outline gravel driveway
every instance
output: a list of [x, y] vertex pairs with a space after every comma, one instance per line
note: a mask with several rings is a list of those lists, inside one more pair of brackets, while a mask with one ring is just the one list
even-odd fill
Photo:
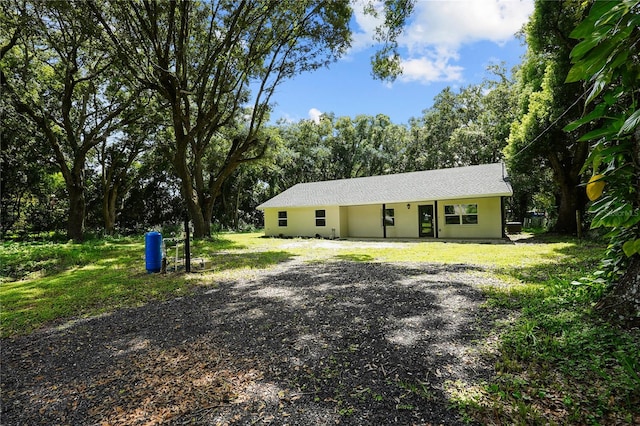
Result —
[[494, 372], [482, 345], [493, 325], [492, 312], [480, 306], [485, 299], [476, 284], [487, 281], [474, 267], [408, 263], [329, 262], [316, 265], [294, 261], [237, 281], [225, 282], [194, 295], [70, 323], [2, 342], [2, 425], [45, 424], [252, 424], [303, 425], [464, 424], [456, 409], [451, 407], [449, 389], [455, 384], [465, 387], [485, 379]]

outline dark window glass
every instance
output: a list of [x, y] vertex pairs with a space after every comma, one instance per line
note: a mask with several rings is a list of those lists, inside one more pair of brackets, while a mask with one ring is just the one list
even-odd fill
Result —
[[394, 209], [385, 209], [384, 221], [386, 226], [394, 226], [395, 224], [395, 213]]
[[286, 227], [287, 225], [287, 212], [285, 211], [279, 211], [278, 214], [278, 218], [279, 218], [278, 222], [278, 226], [282, 227]]
[[453, 216], [445, 216], [445, 223], [448, 224], [460, 224], [460, 217], [457, 215]]
[[465, 224], [472, 225], [478, 223], [478, 209], [477, 204], [463, 204], [459, 205], [444, 205], [445, 219], [445, 224]]
[[478, 216], [476, 215], [463, 215], [462, 218], [462, 223], [465, 224], [477, 224], [478, 222]]

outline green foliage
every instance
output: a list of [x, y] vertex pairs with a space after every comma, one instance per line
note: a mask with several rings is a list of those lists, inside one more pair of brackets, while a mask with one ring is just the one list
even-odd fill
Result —
[[446, 88], [435, 97], [433, 106], [425, 110], [422, 117], [410, 121], [410, 130], [411, 141], [407, 148], [405, 170], [423, 170], [498, 162], [502, 159], [502, 150], [505, 146], [510, 123], [513, 119], [513, 83], [508, 80], [502, 67], [495, 67], [491, 70], [500, 77], [499, 81], [488, 79], [479, 84], [461, 89], [458, 93], [454, 93], [450, 88]]
[[[636, 333], [624, 333], [599, 319], [590, 306], [599, 298], [600, 291], [578, 292], [566, 280], [564, 285], [555, 284], [543, 294], [530, 295], [522, 300], [522, 315], [514, 327], [503, 334], [500, 346], [500, 356], [496, 364], [498, 375], [487, 387], [491, 410], [501, 406], [504, 413], [501, 417], [509, 423], [533, 422], [532, 412], [509, 411], [509, 405], [518, 405], [522, 399], [537, 412], [536, 419], [545, 423], [611, 423], [617, 418], [626, 423], [631, 418], [638, 415], [637, 408], [640, 401], [640, 381], [635, 370], [640, 364], [640, 336]], [[560, 409], [542, 416], [549, 405]]]
[[317, 123], [311, 120], [302, 120], [296, 123], [281, 123], [277, 129], [284, 144], [278, 166], [281, 171], [268, 183], [284, 189], [302, 182], [349, 178], [384, 174], [401, 171], [402, 151], [406, 142], [407, 132], [404, 126], [393, 124], [386, 115], [371, 116], [359, 115], [354, 118], [346, 117], [335, 118], [332, 114], [324, 114]]
[[[188, 213], [194, 224], [194, 236], [208, 237], [215, 202], [220, 197], [228, 204], [223, 188], [240, 165], [263, 158], [267, 149], [272, 148], [271, 138], [262, 129], [269, 118], [274, 94], [281, 83], [301, 73], [312, 71], [329, 65], [345, 54], [351, 42], [350, 22], [355, 5], [348, 2], [282, 1], [267, 4], [259, 1], [240, 2], [229, 0], [221, 0], [213, 3], [202, 3], [187, 1], [142, 4], [113, 1], [105, 4], [92, 4], [91, 9], [110, 42], [111, 51], [117, 52], [119, 61], [144, 87], [152, 90], [173, 112], [166, 117], [165, 125], [172, 129], [172, 142], [166, 151], [179, 182]], [[385, 18], [375, 32], [384, 52], [394, 52], [400, 31], [412, 9], [412, 0], [390, 0], [381, 5], [364, 2], [367, 13]], [[374, 59], [374, 74], [385, 79], [394, 77], [398, 71], [394, 63]], [[237, 227], [240, 221], [238, 217], [222, 219]]]
[[640, 335], [637, 330], [624, 331], [602, 320], [594, 306], [606, 289], [605, 283], [592, 281], [587, 284], [573, 281], [575, 276], [589, 275], [594, 264], [603, 254], [602, 246], [587, 242], [564, 247], [557, 252], [566, 256], [549, 263], [536, 263], [526, 267], [508, 266], [501, 270], [504, 275], [517, 279], [516, 284], [506, 288], [495, 287], [486, 289], [488, 308], [517, 313], [517, 317], [504, 322], [500, 331], [495, 365], [497, 374], [478, 389], [455, 392], [454, 399], [467, 418], [483, 424], [633, 424], [640, 414], [640, 381], [637, 373], [640, 362]]
[[[278, 147], [262, 129], [269, 117], [275, 90], [282, 80], [329, 65], [347, 52], [353, 35], [349, 26], [354, 7], [364, 7], [365, 12], [379, 19], [375, 38], [381, 49], [372, 59], [372, 71], [376, 78], [392, 80], [399, 72], [396, 42], [413, 8], [413, 0], [366, 1], [355, 4], [349, 2], [287, 1], [271, 2], [222, 0], [214, 2], [181, 1], [160, 3], [94, 2], [24, 2], [4, 1], [0, 9], [0, 66], [4, 112], [8, 103], [38, 131], [39, 142], [47, 141], [52, 152], [38, 153], [44, 158], [54, 158], [66, 184], [68, 233], [76, 240], [81, 240], [86, 218], [96, 223], [102, 214], [107, 232], [113, 232], [118, 210], [134, 182], [146, 179], [135, 174], [136, 156], [153, 141], [177, 176], [198, 234], [207, 234], [215, 200], [236, 189], [227, 183], [237, 167], [265, 155], [265, 148]], [[19, 203], [27, 198], [23, 187], [3, 184], [3, 229], [17, 223], [24, 212]], [[244, 171], [244, 185], [251, 185], [257, 173]], [[237, 228], [243, 219], [251, 223], [255, 217], [227, 219]], [[84, 171], [97, 169], [98, 163], [102, 176], [85, 176]], [[174, 143], [157, 143], [169, 134]], [[127, 228], [142, 228], [149, 223], [137, 223]], [[152, 181], [165, 181], [164, 176], [153, 176]], [[164, 210], [147, 216], [164, 216]]]
[[519, 111], [512, 125], [508, 145], [505, 150], [505, 158], [511, 176], [514, 181], [514, 191], [515, 209], [520, 217], [533, 206], [522, 205], [532, 200], [538, 192], [557, 199], [557, 219], [554, 225], [556, 231], [571, 234], [576, 232], [576, 210], [584, 211], [585, 199], [581, 188], [582, 166], [589, 153], [589, 145], [574, 143], [579, 135], [566, 133], [561, 130], [565, 125], [580, 117], [580, 95], [584, 90], [578, 83], [566, 84], [565, 80], [570, 69], [569, 54], [575, 42], [569, 38], [569, 33], [580, 20], [583, 13], [583, 6], [580, 2], [536, 1], [534, 13], [525, 29], [528, 50], [518, 74], [517, 85]]
[[0, 74], [3, 92], [15, 111], [35, 129], [40, 143], [48, 145], [50, 161], [54, 161], [64, 179], [68, 201], [67, 228], [69, 238], [82, 240], [86, 215], [85, 182], [85, 169], [92, 150], [138, 116], [129, 110], [132, 104], [143, 101], [138, 90], [124, 71], [114, 72], [114, 56], [105, 43], [101, 32], [90, 15], [87, 3], [72, 4], [65, 2], [4, 2], [2, 13], [12, 18], [6, 31], [10, 36], [7, 44], [3, 41], [0, 60]]
[[385, 81], [393, 81], [401, 72], [400, 61], [400, 57], [397, 50], [398, 46], [398, 39], [402, 33], [403, 28], [406, 21], [413, 11], [415, 0], [386, 0], [384, 3], [371, 1], [364, 2], [364, 12], [376, 18], [380, 18], [384, 14], [383, 24], [378, 26], [375, 31], [375, 39], [382, 44], [381, 48], [375, 52], [371, 59], [373, 77]]
[[592, 228], [603, 227], [609, 229], [610, 247], [604, 262], [605, 275], [610, 280], [614, 280], [625, 272], [627, 263], [624, 258], [640, 254], [640, 156], [640, 135], [638, 129], [640, 114], [638, 94], [640, 89], [640, 62], [637, 51], [640, 40], [640, 2], [636, 0], [627, 0], [618, 2], [594, 2], [587, 18], [576, 27], [570, 35], [580, 41], [570, 54], [574, 64], [567, 78], [567, 82], [584, 81], [589, 84], [590, 90], [587, 100], [592, 109], [583, 117], [564, 128], [568, 131], [585, 128], [593, 122], [595, 128], [586, 130], [580, 141], [593, 143], [593, 151], [583, 167], [595, 174], [602, 174], [606, 184], [604, 196], [591, 205], [590, 210], [594, 215]]
[[52, 154], [50, 148], [40, 141], [41, 134], [28, 120], [24, 120], [4, 98], [0, 102], [3, 112], [2, 121], [2, 135], [0, 139], [0, 162], [2, 170], [0, 174], [0, 235], [7, 236], [16, 230], [27, 233], [63, 229], [67, 205], [64, 180], [59, 172], [47, 161]]

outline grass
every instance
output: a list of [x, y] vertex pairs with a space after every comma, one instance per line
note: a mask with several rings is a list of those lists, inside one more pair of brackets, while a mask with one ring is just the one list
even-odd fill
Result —
[[[566, 238], [537, 236], [517, 244], [496, 244], [425, 242], [326, 241], [261, 238], [261, 234], [248, 234], [221, 234], [215, 240], [194, 242], [193, 256], [207, 259], [205, 269], [192, 273], [146, 274], [144, 259], [144, 239], [91, 240], [82, 244], [39, 242], [26, 243], [6, 242], [0, 246], [0, 333], [3, 337], [27, 334], [40, 327], [78, 317], [92, 315], [187, 294], [202, 286], [211, 287], [220, 281], [249, 274], [259, 274], [261, 270], [298, 257], [308, 262], [347, 261], [382, 262], [431, 262], [449, 264], [474, 264], [488, 277], [499, 278], [507, 284], [500, 287], [486, 286], [486, 309], [502, 313], [511, 320], [499, 323], [487, 341], [494, 342], [496, 375], [485, 383], [451, 383], [447, 389], [451, 402], [468, 420], [487, 424], [640, 424], [640, 334], [637, 330], [623, 331], [599, 319], [593, 305], [605, 289], [592, 285], [576, 285], [571, 282], [594, 271], [605, 248], [603, 244]], [[430, 394], [414, 383], [403, 383], [407, 392]]]
[[0, 336], [5, 337], [29, 333], [46, 324], [78, 316], [89, 316], [111, 311], [123, 307], [138, 306], [153, 300], [163, 300], [189, 293], [198, 286], [214, 286], [217, 279], [231, 272], [266, 267], [288, 259], [290, 255], [286, 252], [265, 250], [259, 253], [247, 253], [245, 247], [229, 239], [222, 239], [194, 243], [193, 254], [203, 257], [214, 257], [216, 261], [207, 271], [191, 274], [170, 273], [166, 275], [148, 274], [145, 269], [144, 250], [144, 238], [139, 239], [93, 240], [81, 244], [41, 242], [22, 243], [16, 242], [4, 242], [0, 247]]

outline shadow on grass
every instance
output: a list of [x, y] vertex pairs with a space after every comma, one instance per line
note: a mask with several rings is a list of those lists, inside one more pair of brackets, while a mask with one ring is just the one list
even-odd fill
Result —
[[[189, 279], [182, 273], [148, 274], [145, 269], [145, 261], [143, 256], [135, 246], [132, 248], [98, 252], [104, 257], [96, 259], [95, 253], [91, 254], [93, 261], [80, 266], [69, 266], [63, 270], [49, 271], [25, 280], [3, 283], [0, 287], [1, 323], [0, 336], [26, 333], [51, 321], [81, 315], [90, 315], [123, 307], [137, 306], [152, 300], [163, 300], [173, 297], [187, 294], [194, 289], [196, 285], [203, 285], [197, 280]], [[291, 259], [292, 255], [282, 250], [250, 253], [223, 253], [215, 255], [210, 261], [211, 269], [216, 272], [245, 268], [265, 268]], [[213, 281], [204, 285], [216, 285]], [[196, 276], [198, 271], [195, 267], [194, 272]]]
[[140, 256], [144, 256], [144, 245], [140, 243], [133, 243], [128, 240], [113, 242], [91, 240], [82, 244], [70, 243], [64, 243], [60, 244], [31, 242], [32, 243], [4, 243], [0, 249], [0, 277], [4, 281], [20, 280], [26, 278], [31, 274], [36, 273], [40, 277], [55, 275], [69, 270], [91, 264], [110, 260], [114, 263], [129, 263]]
[[192, 245], [193, 250], [201, 250], [205, 252], [210, 253], [219, 251], [224, 250], [239, 250], [246, 249], [247, 247], [232, 240], [225, 238], [219, 235], [215, 237], [210, 239], [193, 240]]
[[213, 257], [206, 261], [207, 266], [207, 270], [220, 271], [244, 268], [264, 268], [293, 259], [292, 253], [284, 251], [266, 251], [264, 252], [236, 253], [224, 253], [214, 254]]
[[0, 373], [6, 390], [2, 395], [7, 423], [44, 424], [63, 418], [70, 423], [96, 423], [135, 424], [157, 417], [175, 423], [218, 424], [271, 422], [275, 424], [387, 424], [391, 418], [399, 424], [427, 423], [457, 425], [465, 424], [451, 407], [445, 388], [450, 381], [476, 382], [490, 373], [491, 367], [478, 359], [474, 341], [483, 337], [487, 320], [479, 306], [485, 298], [473, 284], [476, 278], [461, 266], [431, 265], [427, 268], [360, 262], [329, 262], [325, 264], [300, 264], [250, 280], [229, 281], [205, 292], [160, 303], [153, 303], [70, 324], [66, 327], [10, 340], [4, 346], [5, 366]]
[[542, 257], [550, 261], [526, 266], [515, 265], [507, 267], [497, 268], [496, 272], [501, 273], [526, 283], [548, 287], [563, 286], [582, 277], [590, 275], [597, 270], [604, 255], [606, 244], [592, 241], [581, 242], [572, 237], [564, 241], [548, 241], [555, 243], [563, 242], [568, 243], [554, 248], [551, 253]]
[[348, 261], [361, 262], [369, 262], [375, 259], [371, 256], [366, 254], [359, 254], [355, 253], [353, 254], [348, 254], [336, 255], [335, 258], [342, 260]]
[[[102, 264], [109, 262], [114, 266], [136, 268], [135, 262], [140, 262], [144, 266], [145, 247], [143, 235], [138, 238], [91, 240], [81, 243], [74, 243], [70, 242], [58, 243], [49, 241], [41, 242], [4, 242], [0, 247], [0, 282], [8, 282], [28, 278], [30, 274], [37, 273], [38, 278], [52, 276], [73, 269], [95, 263]], [[193, 256], [211, 256], [222, 250], [241, 250], [247, 247], [231, 240], [221, 237], [207, 240], [196, 240], [192, 242], [192, 250]], [[168, 238], [165, 239], [169, 257], [175, 249], [176, 241], [184, 241]]]
[[546, 244], [569, 243], [581, 244], [590, 245], [588, 244], [600, 245], [600, 242], [589, 237], [580, 239], [574, 236], [561, 234], [550, 232], [526, 232], [526, 231], [519, 234], [513, 234], [509, 235], [509, 239], [513, 242], [519, 244]]

